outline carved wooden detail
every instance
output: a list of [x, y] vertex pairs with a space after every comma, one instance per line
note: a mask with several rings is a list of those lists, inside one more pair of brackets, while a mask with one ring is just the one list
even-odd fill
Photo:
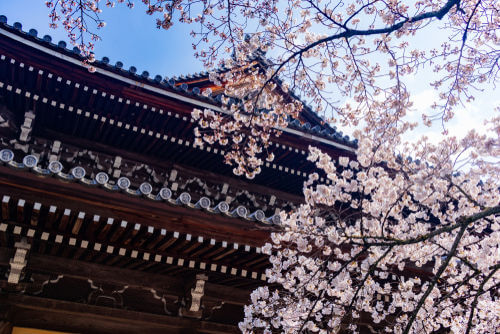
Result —
[[21, 274], [26, 266], [27, 260], [27, 255], [31, 245], [27, 243], [26, 239], [24, 237], [20, 242], [16, 242], [14, 246], [15, 248], [15, 253], [13, 257], [10, 262], [10, 271], [8, 277], [8, 283], [13, 284], [18, 284], [21, 278]]

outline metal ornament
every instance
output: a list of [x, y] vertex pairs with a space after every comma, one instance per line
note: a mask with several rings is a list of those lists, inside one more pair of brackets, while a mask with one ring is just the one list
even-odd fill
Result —
[[102, 185], [106, 184], [109, 180], [109, 176], [104, 172], [100, 172], [96, 174], [94, 179], [98, 184]]
[[247, 209], [243, 206], [238, 206], [236, 209], [236, 214], [240, 217], [246, 217], [247, 213]]
[[160, 198], [164, 200], [167, 200], [171, 198], [172, 194], [171, 190], [168, 188], [161, 188], [158, 195], [159, 195]]
[[153, 189], [151, 184], [147, 182], [143, 182], [139, 187], [140, 192], [144, 195], [150, 195]]
[[227, 202], [220, 202], [217, 206], [216, 208], [219, 212], [224, 213], [228, 212], [229, 208], [229, 206]]
[[14, 152], [9, 149], [2, 149], [0, 152], [0, 159], [3, 163], [7, 163], [13, 160], [14, 156]]
[[71, 173], [75, 179], [83, 179], [85, 177], [86, 173], [85, 169], [83, 167], [79, 166], [72, 169]]
[[30, 168], [34, 168], [37, 164], [38, 163], [38, 159], [36, 156], [32, 155], [28, 155], [23, 158], [23, 163], [26, 167]]
[[191, 201], [191, 197], [189, 193], [185, 192], [182, 192], [177, 201], [180, 204], [188, 205]]
[[120, 177], [117, 182], [117, 185], [120, 189], [125, 190], [129, 188], [131, 184], [130, 180], [128, 178], [124, 177]]
[[48, 166], [49, 171], [54, 174], [57, 174], [61, 172], [63, 168], [63, 165], [58, 161], [51, 161]]

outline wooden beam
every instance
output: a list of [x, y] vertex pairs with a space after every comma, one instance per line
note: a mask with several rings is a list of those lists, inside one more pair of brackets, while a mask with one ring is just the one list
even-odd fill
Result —
[[113, 233], [109, 239], [109, 241], [113, 243], [117, 241], [125, 231], [129, 222], [122, 220]]
[[[173, 296], [182, 296], [185, 288], [185, 279], [170, 276], [137, 271], [119, 268], [87, 262], [39, 254], [35, 253], [30, 253], [27, 263], [26, 270], [67, 276], [82, 279], [90, 279], [100, 282], [105, 282], [122, 286], [126, 285], [133, 287], [144, 289], [154, 289]], [[205, 286], [205, 297], [211, 300], [220, 301], [236, 305], [245, 305], [249, 303], [250, 290], [239, 289], [207, 282]], [[7, 266], [12, 253], [11, 249], [0, 247], [0, 265]]]
[[98, 215], [94, 215], [91, 222], [90, 221], [89, 225], [86, 230], [86, 235], [88, 239], [94, 238], [94, 236], [100, 224], [100, 216]]
[[45, 228], [51, 229], [56, 219], [56, 215], [57, 207], [53, 205], [51, 205], [47, 214], [47, 219], [45, 224]]
[[60, 220], [60, 222], [58, 227], [60, 232], [65, 232], [68, 225], [71, 213], [71, 210], [67, 209], [64, 209], [63, 214]]
[[10, 196], [8, 196], [4, 195], [2, 198], [2, 219], [4, 220], [8, 220], [10, 217], [9, 208]]
[[79, 212], [77, 217], [74, 223], [72, 230], [72, 234], [78, 235], [79, 232], [83, 222], [85, 215], [85, 213], [83, 212]]
[[166, 229], [160, 229], [160, 231], [153, 240], [146, 245], [146, 248], [151, 250], [152, 249], [161, 241], [165, 238], [166, 238], [167, 233]]
[[9, 321], [15, 326], [19, 326], [72, 332], [95, 333], [150, 333], [154, 334], [159, 333], [183, 333], [187, 328], [193, 333], [205, 333], [214, 334], [235, 333], [239, 332], [236, 326], [167, 315], [158, 315], [126, 310], [77, 303], [23, 295], [4, 294], [0, 298], [0, 307], [9, 310]]
[[106, 223], [103, 227], [99, 233], [97, 237], [98, 240], [101, 241], [107, 240], [107, 236], [110, 231], [113, 224], [114, 220], [113, 218], [108, 218]]
[[25, 207], [26, 201], [23, 199], [19, 199], [17, 205], [17, 216], [16, 216], [18, 224], [19, 223], [24, 223], [25, 215]]
[[[0, 166], [0, 194], [9, 194], [33, 202], [43, 200], [51, 205], [45, 226], [50, 228], [54, 225], [58, 212], [57, 208], [66, 208], [73, 211], [81, 211], [106, 217], [115, 217], [143, 225], [158, 228], [165, 228], [169, 231], [177, 231], [181, 233], [191, 233], [195, 231], [205, 238], [214, 238], [259, 247], [269, 239], [269, 233], [274, 227], [261, 225], [256, 222], [233, 218], [218, 214], [212, 214], [199, 210], [169, 204], [164, 202], [132, 197], [121, 193], [111, 192], [98, 188], [90, 187], [76, 183], [61, 182], [55, 178], [42, 178], [30, 173], [15, 170], [4, 166]], [[2, 209], [3, 214], [7, 212], [8, 200]]]
[[37, 202], [35, 202], [33, 206], [33, 208], [31, 214], [30, 222], [32, 226], [37, 226], [40, 215], [41, 203]]

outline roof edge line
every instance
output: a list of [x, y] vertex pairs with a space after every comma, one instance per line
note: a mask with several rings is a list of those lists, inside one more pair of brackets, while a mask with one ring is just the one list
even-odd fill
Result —
[[301, 137], [317, 141], [326, 144], [352, 152], [356, 152], [356, 149], [348, 146], [333, 142], [333, 141], [310, 134], [304, 133], [297, 130], [287, 128], [283, 128], [279, 127], [277, 129], [281, 131], [287, 132]]
[[[202, 107], [212, 109], [222, 113], [230, 115], [230, 113], [217, 106], [203, 102], [171, 92], [127, 78], [109, 71], [96, 66], [96, 72], [126, 83], [166, 96], [185, 102]], [[82, 62], [71, 57], [28, 40], [27, 39], [0, 28], [0, 33], [12, 39], [34, 48], [61, 59], [81, 67], [85, 67]], [[354, 148], [344, 145], [319, 137], [292, 129], [277, 127], [278, 130], [299, 136], [305, 138], [311, 139], [322, 143], [348, 151], [355, 152]]]
[[[219, 107], [206, 103], [190, 98], [164, 90], [158, 88], [150, 85], [141, 83], [137, 81], [116, 74], [96, 66], [96, 72], [100, 73], [123, 82], [133, 85], [170, 97], [192, 104], [209, 108], [214, 109], [218, 111], [223, 112]], [[14, 34], [3, 29], [0, 29], [1, 33], [10, 38], [22, 43], [66, 61], [72, 63], [81, 67], [85, 67], [82, 62], [59, 52], [45, 47]]]

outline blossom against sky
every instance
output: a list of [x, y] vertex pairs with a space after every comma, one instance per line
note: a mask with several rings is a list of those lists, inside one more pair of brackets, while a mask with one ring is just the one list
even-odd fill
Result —
[[[194, 51], [192, 47], [193, 40], [189, 34], [193, 27], [188, 25], [176, 23], [168, 30], [156, 29], [156, 24], [153, 18], [145, 14], [141, 4], [137, 4], [136, 8], [130, 9], [123, 5], [118, 5], [113, 9], [103, 7], [102, 17], [107, 24], [104, 28], [97, 31], [103, 40], [98, 42], [95, 49], [96, 59], [100, 59], [105, 56], [109, 58], [111, 64], [122, 61], [125, 69], [135, 65], [139, 74], [145, 70], [149, 72], [151, 76], [160, 75], [169, 77], [193, 73], [203, 70], [201, 62], [193, 57]], [[49, 11], [43, 0], [17, 0], [15, 1], [0, 1], [0, 15], [6, 15], [11, 26], [16, 21], [22, 23], [25, 31], [33, 28], [37, 30], [40, 38], [47, 34], [52, 36], [52, 40], [56, 43], [60, 40], [69, 41], [63, 28], [53, 29], [49, 28]], [[481, 133], [486, 130], [484, 120], [492, 117], [497, 113], [494, 108], [500, 106], [500, 97], [493, 86], [487, 86], [486, 91], [477, 93], [475, 101], [459, 108], [454, 119], [445, 125], [450, 135], [463, 136], [467, 130], [474, 129]], [[421, 121], [421, 113], [431, 113], [430, 105], [437, 100], [437, 93], [430, 87], [422, 83], [428, 83], [428, 72], [424, 71], [415, 75], [414, 80], [407, 81], [408, 87], [413, 95], [412, 100], [414, 104], [413, 111], [407, 116], [413, 121]], [[430, 128], [422, 125], [408, 135], [406, 139], [416, 138], [423, 134], [427, 135], [433, 141], [438, 141], [443, 128], [441, 123], [437, 122]], [[415, 43], [427, 43], [429, 35], [439, 34], [438, 30], [418, 38]], [[352, 129], [342, 128], [343, 133], [352, 134]]]

